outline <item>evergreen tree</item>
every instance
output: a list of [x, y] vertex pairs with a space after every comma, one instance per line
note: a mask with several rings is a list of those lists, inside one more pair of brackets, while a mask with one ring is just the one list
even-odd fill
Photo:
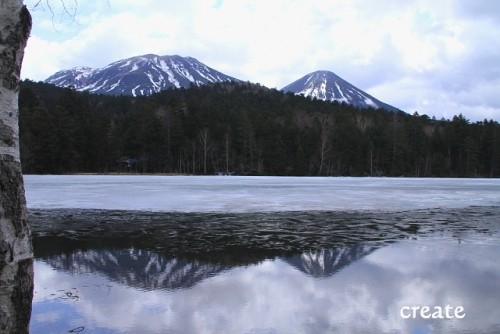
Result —
[[283, 93], [248, 83], [226, 83], [164, 91], [149, 97], [120, 97], [91, 95], [58, 88], [41, 83], [25, 81], [21, 91], [21, 145], [23, 165], [26, 172], [46, 173], [93, 172], [116, 172], [213, 174], [219, 172], [256, 175], [450, 176], [487, 177], [498, 177], [500, 173], [499, 124], [494, 121], [471, 123], [462, 115], [455, 116], [451, 121], [431, 119], [425, 115], [398, 113], [372, 109], [359, 109], [343, 103], [321, 101]]

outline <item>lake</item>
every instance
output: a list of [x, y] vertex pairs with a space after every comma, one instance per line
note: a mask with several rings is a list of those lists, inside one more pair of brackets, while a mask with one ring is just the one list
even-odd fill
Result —
[[208, 176], [46, 176], [26, 175], [25, 180], [27, 201], [33, 230], [35, 255], [35, 291], [30, 329], [32, 333], [435, 333], [500, 333], [500, 224], [500, 179], [323, 178]]

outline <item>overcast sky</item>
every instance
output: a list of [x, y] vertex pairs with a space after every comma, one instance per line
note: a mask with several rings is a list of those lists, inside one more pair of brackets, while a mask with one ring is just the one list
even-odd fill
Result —
[[[181, 0], [104, 0], [88, 1], [64, 0], [66, 11], [74, 15], [65, 14], [60, 0], [49, 0], [50, 10], [45, 1], [32, 11], [34, 25], [25, 56], [22, 73], [24, 79], [43, 80], [58, 70], [79, 66], [102, 67], [114, 61], [143, 54], [190, 56], [213, 68], [233, 77], [278, 89], [315, 70], [329, 70], [382, 101], [409, 112], [449, 119], [460, 113], [472, 121], [487, 119], [500, 120], [500, 0], [387, 0], [381, 1], [359, 0]], [[25, 0], [28, 7], [33, 8], [34, 0]]]

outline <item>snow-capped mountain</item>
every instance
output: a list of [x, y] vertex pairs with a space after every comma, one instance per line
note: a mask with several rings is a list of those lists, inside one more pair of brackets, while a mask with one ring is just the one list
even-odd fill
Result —
[[344, 102], [360, 108], [367, 108], [371, 107], [376, 109], [381, 108], [392, 111], [400, 111], [396, 108], [384, 103], [358, 88], [338, 76], [334, 73], [329, 71], [317, 71], [308, 74], [297, 80], [282, 88], [282, 91], [295, 93], [295, 94], [327, 101], [333, 101]]
[[212, 69], [194, 58], [175, 55], [171, 56], [161, 56], [150, 54], [117, 61], [102, 68], [93, 69], [88, 67], [77, 67], [72, 69], [59, 71], [48, 78], [44, 81], [62, 87], [72, 87], [79, 91], [87, 91], [93, 93], [113, 95], [149, 95], [170, 88], [186, 88], [192, 85], [200, 85], [208, 83], [214, 83], [239, 80]]

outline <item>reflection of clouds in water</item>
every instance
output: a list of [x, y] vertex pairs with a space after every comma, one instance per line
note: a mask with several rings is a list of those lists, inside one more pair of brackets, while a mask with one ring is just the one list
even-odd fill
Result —
[[43, 323], [49, 323], [58, 321], [61, 317], [61, 315], [59, 312], [53, 311], [47, 311], [49, 312], [38, 313], [35, 318], [36, 322]]
[[[125, 330], [130, 333], [134, 332], [160, 332], [164, 327], [157, 311], [170, 309], [169, 302], [168, 294], [161, 291], [146, 292], [108, 281], [105, 277], [91, 274], [81, 275], [74, 275], [63, 272], [55, 272], [51, 267], [44, 263], [35, 261], [35, 284], [34, 311], [36, 311], [37, 303], [53, 303], [55, 297], [58, 301], [57, 310], [61, 313], [69, 313], [68, 308], [76, 311], [84, 320], [78, 324], [83, 325], [89, 331], [96, 326], [109, 328], [118, 331]], [[79, 300], [64, 300], [58, 299], [58, 291], [72, 291], [76, 286]], [[52, 273], [56, 273], [56, 278], [52, 277]], [[33, 319], [36, 320], [36, 313]]]
[[[179, 333], [230, 333], [263, 332], [303, 333], [334, 332], [411, 332], [417, 330], [454, 333], [459, 331], [494, 332], [499, 319], [498, 300], [492, 293], [500, 290], [500, 267], [494, 262], [500, 252], [500, 246], [475, 246], [421, 241], [417, 243], [401, 242], [378, 250], [327, 278], [313, 279], [281, 260], [268, 260], [256, 265], [236, 268], [206, 279], [189, 289], [142, 291], [110, 282], [102, 276], [90, 275], [76, 276], [61, 272], [56, 272], [44, 263], [36, 262], [36, 293], [33, 319], [35, 323], [55, 319], [58, 311], [38, 317], [37, 308], [44, 302], [50, 302], [50, 292], [77, 287], [80, 298], [76, 301], [66, 300], [63, 304], [76, 309], [90, 330], [93, 325], [123, 332], [141, 332], [162, 333], [168, 330]], [[467, 316], [462, 320], [402, 320], [398, 311], [405, 305], [445, 305], [455, 306], [464, 305]]]
[[[398, 243], [379, 250], [369, 257], [369, 261], [377, 267], [392, 276], [399, 276], [396, 287], [401, 296], [400, 300], [392, 303], [398, 309], [404, 305], [414, 305], [464, 306], [467, 317], [463, 320], [455, 319], [432, 321], [435, 330], [439, 331], [453, 332], [467, 329], [473, 332], [491, 332], [496, 323], [498, 328], [498, 318], [500, 314], [498, 307], [498, 298], [494, 293], [500, 289], [500, 269], [496, 261], [500, 250], [500, 246], [491, 246], [485, 247], [474, 245], [462, 245], [446, 243], [435, 245], [435, 241], [424, 243], [411, 244], [405, 243]], [[423, 323], [427, 321], [419, 320], [414, 323]]]

